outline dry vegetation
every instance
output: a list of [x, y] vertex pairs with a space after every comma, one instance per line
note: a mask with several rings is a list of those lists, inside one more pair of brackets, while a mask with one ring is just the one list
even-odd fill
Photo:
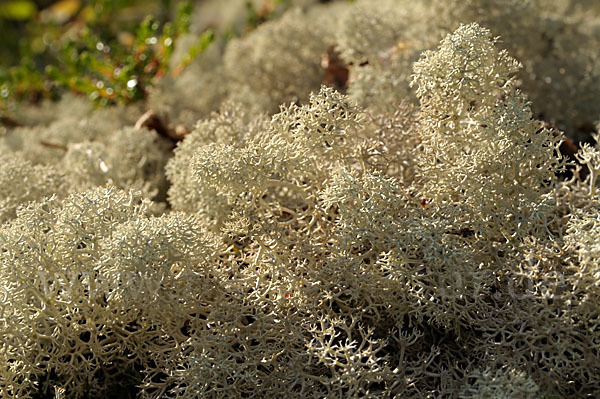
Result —
[[[59, 102], [23, 107], [15, 114], [22, 126], [9, 128], [0, 142], [0, 396], [20, 398], [340, 398], [579, 398], [600, 396], [600, 199], [596, 186], [600, 163], [600, 150], [590, 138], [600, 116], [599, 9], [595, 2], [494, 0], [444, 1], [365, 0], [324, 4], [305, 0], [279, 10], [252, 31], [228, 41], [219, 39], [186, 68], [151, 89], [147, 103], [93, 111], [81, 97], [66, 96]], [[202, 2], [188, 35], [172, 57], [177, 65], [211, 14], [235, 26], [242, 1]], [[565, 156], [560, 143], [587, 140], [572, 160]]]

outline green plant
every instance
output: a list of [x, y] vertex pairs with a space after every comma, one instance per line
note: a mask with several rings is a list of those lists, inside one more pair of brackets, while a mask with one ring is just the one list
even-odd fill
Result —
[[[41, 26], [31, 25], [31, 40], [35, 43], [36, 37], [43, 37], [45, 41], [53, 40], [39, 55], [26, 46], [21, 52], [22, 61], [19, 65], [11, 66], [4, 73], [2, 84], [5, 102], [9, 95], [14, 100], [36, 100], [42, 97], [55, 98], [66, 90], [88, 96], [94, 102], [101, 105], [135, 102], [147, 98], [147, 88], [168, 72], [169, 61], [178, 37], [189, 31], [190, 17], [193, 9], [190, 3], [181, 3], [173, 22], [161, 22], [153, 17], [147, 17], [136, 27], [133, 33], [126, 32], [127, 27], [119, 27], [117, 32], [103, 27], [110, 26], [110, 19], [131, 1], [103, 1], [91, 6], [78, 8], [72, 15], [76, 22], [67, 23], [67, 29], [51, 21]], [[200, 53], [213, 41], [213, 34], [208, 31], [198, 46], [194, 47], [187, 62]], [[46, 67], [39, 68], [39, 63]], [[80, 27], [83, 22], [86, 26]]]

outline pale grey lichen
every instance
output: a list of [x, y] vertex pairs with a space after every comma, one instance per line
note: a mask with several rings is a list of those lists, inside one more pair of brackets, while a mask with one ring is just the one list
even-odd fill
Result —
[[[527, 96], [518, 90], [523, 73], [510, 51], [521, 58], [528, 74], [531, 61], [523, 58], [539, 36], [519, 37], [537, 19], [522, 15], [501, 26], [502, 18], [530, 10], [538, 1], [387, 1], [315, 6], [284, 13], [228, 45], [227, 75], [239, 63], [243, 72], [224, 87], [195, 99], [194, 68], [174, 88], [163, 111], [190, 124], [195, 115], [200, 119], [171, 155], [169, 145], [154, 132], [126, 127], [133, 116], [116, 109], [80, 117], [59, 117], [50, 125], [13, 129], [1, 140], [0, 195], [0, 395], [4, 397], [37, 398], [55, 392], [70, 398], [101, 398], [128, 391], [146, 399], [272, 397], [309, 398], [463, 398], [597, 397], [600, 384], [599, 202], [596, 190], [597, 148], [585, 145], [575, 157], [583, 164], [568, 181], [556, 179], [564, 162], [556, 149], [562, 137], [535, 120]], [[338, 48], [352, 63], [348, 95], [322, 86], [313, 62], [319, 62], [321, 46], [331, 38], [340, 40]], [[436, 46], [439, 34], [453, 30], [461, 18], [486, 20], [491, 31], [477, 24], [462, 25]], [[398, 102], [410, 93], [406, 80], [411, 69], [414, 94], [421, 106]], [[167, 178], [169, 208], [156, 209]], [[220, 47], [204, 61], [220, 70]], [[509, 31], [506, 47], [493, 36], [500, 27]], [[326, 12], [345, 9], [340, 26]], [[176, 97], [189, 83], [190, 91], [179, 106]], [[409, 58], [428, 48], [410, 70]], [[152, 94], [157, 105], [167, 84]], [[414, 17], [436, 11], [439, 15], [429, 20]], [[290, 34], [306, 41], [289, 42]], [[565, 30], [557, 36], [576, 38]], [[254, 50], [256, 58], [243, 58]]]

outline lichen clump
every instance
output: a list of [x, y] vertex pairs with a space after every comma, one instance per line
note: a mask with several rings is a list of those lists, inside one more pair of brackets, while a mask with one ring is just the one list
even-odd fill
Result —
[[[304, 5], [228, 44], [222, 57], [228, 82], [218, 94], [219, 112], [212, 103], [198, 112], [198, 121], [173, 151], [158, 133], [130, 126], [121, 110], [111, 111], [124, 123], [103, 134], [95, 124], [67, 119], [44, 126], [20, 127], [2, 138], [0, 229], [0, 397], [49, 398], [61, 389], [70, 398], [104, 398], [123, 391], [141, 398], [555, 398], [600, 396], [600, 203], [596, 186], [599, 149], [585, 144], [576, 157], [581, 165], [568, 180], [559, 177], [569, 163], [559, 152], [564, 135], [542, 123], [519, 79], [530, 60], [517, 61], [489, 29], [477, 23], [459, 24], [434, 46], [397, 20], [434, 7], [427, 2], [385, 15], [365, 0], [354, 4]], [[311, 26], [324, 20], [351, 72], [347, 94], [320, 84], [318, 61], [329, 45]], [[518, 2], [496, 1], [485, 19], [493, 28], [502, 4], [521, 10]], [[484, 1], [465, 4], [468, 16], [480, 17]], [[289, 27], [306, 41], [286, 42]], [[245, 91], [261, 101], [251, 104], [240, 97]], [[440, 5], [451, 24], [458, 16]], [[270, 63], [268, 52], [282, 53]], [[334, 10], [344, 17], [334, 25]], [[288, 75], [274, 76], [289, 65]], [[511, 24], [526, 26], [520, 18]]]

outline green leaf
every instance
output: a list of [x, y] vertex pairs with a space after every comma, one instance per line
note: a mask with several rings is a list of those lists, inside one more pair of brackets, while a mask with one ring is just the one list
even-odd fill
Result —
[[194, 59], [204, 52], [215, 40], [216, 36], [214, 31], [207, 29], [200, 37], [191, 47], [188, 52], [186, 56], [178, 66], [175, 71], [176, 76], [178, 74], [190, 64], [192, 63]]
[[188, 1], [184, 1], [183, 3], [179, 4], [176, 18], [175, 23], [176, 30], [178, 34], [189, 33], [191, 22], [191, 18], [194, 8], [192, 4]]
[[0, 18], [10, 19], [15, 20], [27, 20], [32, 18], [37, 12], [37, 7], [33, 1], [23, 0], [15, 0], [11, 1], [0, 3]]

